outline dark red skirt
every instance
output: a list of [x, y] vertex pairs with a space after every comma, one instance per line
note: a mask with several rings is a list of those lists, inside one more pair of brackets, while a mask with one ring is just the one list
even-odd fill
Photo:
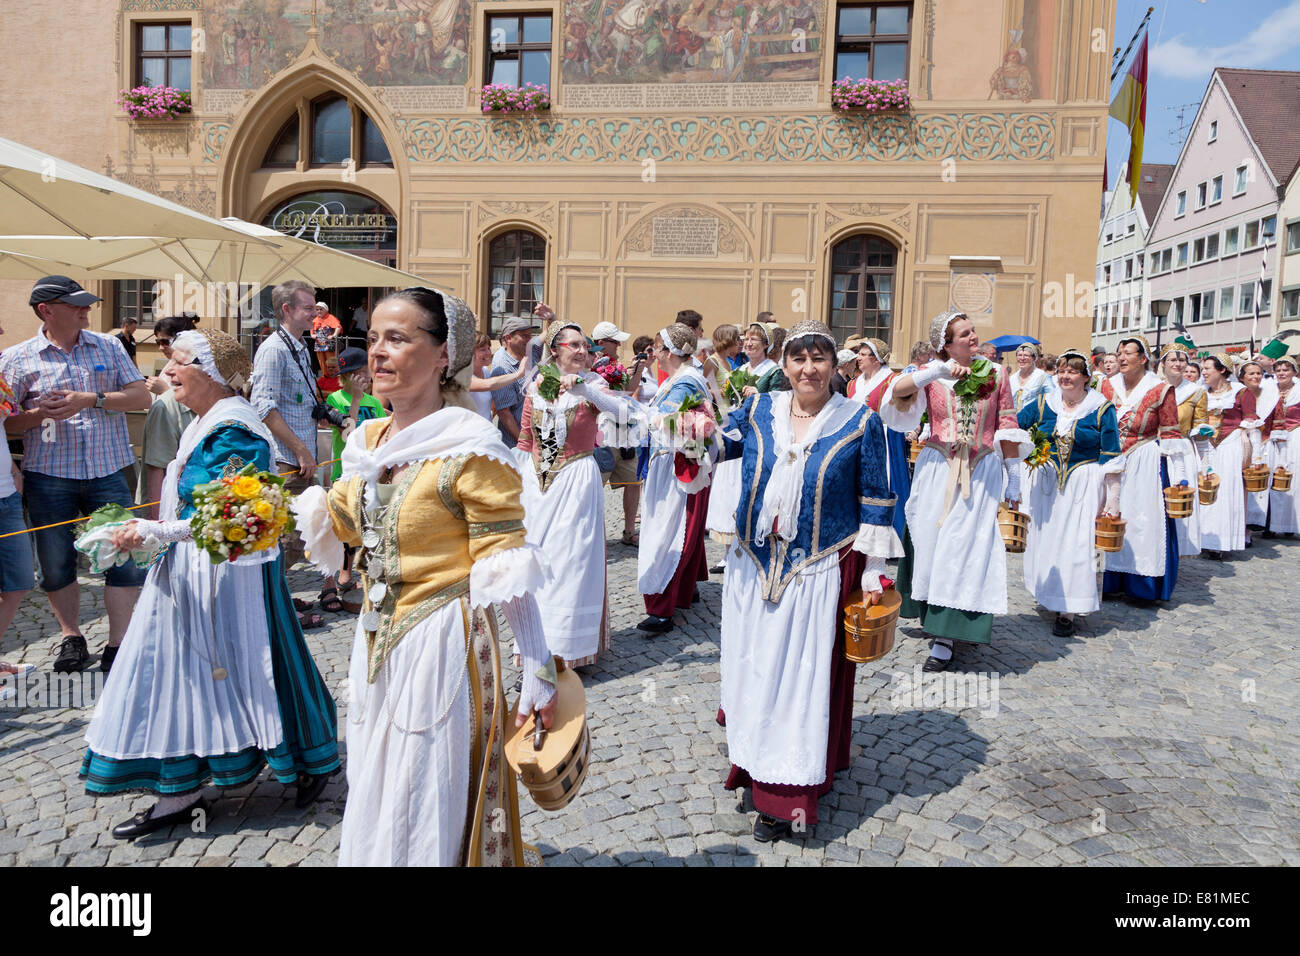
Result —
[[[743, 768], [732, 765], [725, 783], [726, 790], [749, 787], [757, 812], [786, 821], [801, 821], [809, 826], [816, 825], [818, 800], [832, 788], [834, 774], [849, 767], [856, 665], [845, 658], [843, 616], [837, 609], [835, 646], [832, 651], [830, 708], [827, 743], [826, 778], [821, 784], [801, 786], [755, 782]], [[839, 608], [843, 607], [853, 593], [859, 589], [865, 558], [861, 553], [845, 549], [840, 558], [841, 581]], [[719, 709], [717, 721], [725, 727], [725, 714]]]
[[688, 495], [686, 506], [686, 528], [683, 552], [676, 571], [664, 591], [655, 595], [643, 595], [647, 614], [663, 618], [671, 617], [675, 609], [689, 609], [699, 581], [708, 581], [708, 564], [704, 546], [710, 489], [707, 487], [698, 492]]

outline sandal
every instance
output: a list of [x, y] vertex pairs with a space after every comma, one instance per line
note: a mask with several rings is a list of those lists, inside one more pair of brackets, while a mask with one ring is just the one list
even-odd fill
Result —
[[321, 614], [308, 612], [303, 614], [299, 619], [300, 627], [304, 630], [315, 629], [324, 626], [326, 622], [324, 618]]
[[359, 583], [355, 575], [345, 583], [338, 584], [338, 593], [341, 595], [345, 594], [359, 587]]
[[340, 613], [343, 609], [343, 602], [339, 599], [336, 587], [327, 587], [320, 592], [319, 601], [322, 610], [328, 613]]
[[315, 605], [315, 601], [308, 601], [294, 597], [292, 602], [295, 610], [299, 612], [306, 612], [311, 610]]
[[625, 531], [621, 537], [622, 544], [629, 546], [636, 546], [639, 542], [639, 535], [634, 532], [629, 533]]

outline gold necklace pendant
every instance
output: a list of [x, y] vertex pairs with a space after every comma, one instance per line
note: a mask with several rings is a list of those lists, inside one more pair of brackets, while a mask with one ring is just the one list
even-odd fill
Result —
[[224, 667], [218, 666], [213, 668], [212, 673], [214, 680], [221, 681], [225, 680], [229, 674]]

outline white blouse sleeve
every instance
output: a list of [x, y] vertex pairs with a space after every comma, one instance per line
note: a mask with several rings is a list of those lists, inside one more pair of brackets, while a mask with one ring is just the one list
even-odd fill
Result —
[[914, 395], [901, 399], [895, 399], [894, 390], [897, 383], [901, 380], [901, 376], [894, 379], [890, 384], [881, 403], [879, 414], [887, 427], [895, 431], [909, 433], [920, 425], [922, 415], [928, 410], [926, 387], [919, 388]]

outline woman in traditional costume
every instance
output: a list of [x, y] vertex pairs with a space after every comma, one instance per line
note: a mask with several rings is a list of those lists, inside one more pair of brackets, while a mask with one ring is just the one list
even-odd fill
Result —
[[1203, 507], [1200, 517], [1200, 544], [1207, 557], [1221, 561], [1223, 553], [1245, 549], [1247, 538], [1244, 486], [1242, 476], [1245, 448], [1239, 428], [1243, 419], [1254, 417], [1253, 399], [1249, 395], [1238, 398], [1244, 387], [1231, 379], [1231, 358], [1226, 355], [1215, 355], [1202, 360], [1201, 367], [1206, 389], [1208, 422], [1213, 430], [1212, 437], [1200, 445], [1202, 468], [1221, 479], [1215, 503]]
[[516, 454], [524, 477], [528, 540], [542, 549], [547, 566], [558, 571], [535, 595], [545, 626], [549, 650], [575, 667], [594, 663], [599, 655], [611, 647], [607, 608], [604, 494], [600, 470], [593, 455], [600, 433], [598, 417], [607, 413], [624, 430], [635, 410], [629, 399], [612, 392], [600, 374], [584, 370], [588, 357], [585, 335], [577, 323], [555, 323], [546, 333], [542, 365], [555, 364], [561, 377], [558, 396], [551, 401], [541, 395], [542, 378], [534, 379], [526, 393]]
[[[1042, 395], [1055, 390], [1055, 384], [1051, 372], [1041, 367], [1044, 356], [1040, 347], [1032, 343], [1025, 342], [1018, 347], [1015, 354], [1016, 370], [1009, 377], [1014, 406], [1017, 413], [1034, 403]], [[1017, 464], [1016, 468], [1019, 478], [1018, 486], [1023, 494], [1029, 474], [1025, 461], [1021, 460]]]
[[[636, 628], [653, 635], [672, 631], [674, 609], [686, 609], [698, 599], [697, 582], [709, 579], [704, 546], [705, 523], [708, 509], [711, 460], [689, 461], [661, 427], [652, 434], [649, 464], [642, 497], [641, 542], [638, 553], [638, 584], [648, 615]], [[706, 412], [710, 407], [707, 382], [690, 361], [696, 347], [696, 338], [690, 327], [677, 323], [659, 331], [653, 351], [661, 369], [668, 374], [650, 404], [650, 413], [671, 414], [687, 399], [695, 399]]]
[[1292, 485], [1289, 491], [1270, 490], [1268, 534], [1294, 534], [1300, 531], [1300, 512], [1297, 508], [1297, 479], [1300, 475], [1300, 442], [1295, 430], [1300, 427], [1300, 388], [1295, 387], [1298, 365], [1295, 357], [1288, 355], [1275, 360], [1274, 370], [1279, 396], [1271, 424], [1270, 439], [1273, 446], [1272, 469], [1283, 468], [1292, 472]]
[[1025, 585], [1041, 606], [1057, 614], [1052, 628], [1055, 636], [1068, 637], [1077, 632], [1077, 617], [1100, 609], [1095, 541], [1095, 520], [1101, 512], [1118, 513], [1121, 477], [1117, 474], [1103, 475], [1102, 466], [1120, 453], [1115, 410], [1098, 391], [1091, 389], [1088, 356], [1071, 348], [1060, 355], [1057, 367], [1058, 388], [1041, 394], [1018, 412], [1019, 427], [1031, 433], [1035, 428], [1049, 436], [1048, 459], [1029, 472], [1026, 488], [1030, 521], [1024, 563]]
[[[884, 342], [875, 338], [865, 338], [858, 345], [857, 365], [859, 374], [850, 385], [849, 397], [863, 402], [878, 415], [890, 384], [896, 376], [888, 364], [889, 352]], [[903, 432], [886, 427], [885, 434], [891, 494], [896, 498], [892, 524], [901, 541], [906, 532], [906, 517], [905, 510], [911, 487], [908, 440]]]
[[[887, 426], [904, 433], [916, 428], [928, 409], [930, 434], [917, 461], [906, 511], [908, 531], [898, 572], [903, 617], [918, 617], [932, 640], [925, 671], [943, 671], [951, 665], [954, 641], [982, 644], [990, 643], [993, 615], [1007, 612], [1006, 557], [996, 518], [1004, 487], [1009, 500], [1019, 500], [1017, 461], [1032, 448], [1027, 434], [1017, 423], [1008, 377], [1002, 367], [977, 355], [978, 337], [966, 314], [950, 310], [932, 319], [929, 338], [940, 359], [913, 373], [900, 375], [890, 384], [881, 413]], [[974, 374], [975, 382], [962, 384]]]
[[[1208, 407], [1205, 389], [1196, 381], [1187, 380], [1185, 373], [1191, 361], [1188, 349], [1184, 342], [1176, 340], [1161, 350], [1160, 370], [1165, 380], [1175, 391], [1180, 433], [1192, 443], [1189, 482], [1196, 486], [1192, 476], [1199, 473], [1202, 467], [1201, 459], [1196, 447], [1214, 433], [1208, 422]], [[1186, 519], [1175, 521], [1180, 557], [1194, 556], [1200, 553], [1200, 519], [1201, 507], [1198, 494], [1193, 494], [1192, 515]]]
[[270, 470], [272, 435], [240, 392], [252, 371], [246, 352], [233, 337], [212, 329], [178, 334], [164, 373], [177, 400], [196, 413], [164, 478], [159, 521], [127, 521], [114, 535], [114, 545], [123, 552], [157, 544], [167, 546], [146, 579], [117, 659], [98, 702], [86, 736], [89, 747], [79, 772], [92, 796], [138, 791], [158, 793], [160, 801], [112, 830], [115, 837], [129, 840], [176, 823], [189, 824], [205, 783], [237, 788], [256, 778], [267, 763], [278, 781], [298, 784], [298, 807], [310, 805], [339, 766], [335, 705], [305, 643], [280, 566], [277, 545], [217, 564], [191, 540], [195, 488], [241, 471], [247, 464]]
[[[1269, 441], [1275, 411], [1279, 402], [1279, 391], [1275, 379], [1266, 376], [1263, 365], [1255, 359], [1239, 364], [1235, 373], [1254, 406], [1253, 414], [1243, 417], [1241, 428], [1245, 432], [1251, 465], [1264, 465], [1271, 471], [1274, 466], [1271, 457], [1276, 447]], [[1252, 541], [1250, 531], [1253, 526], [1263, 530], [1267, 527], [1270, 492], [1267, 486], [1261, 492], [1246, 492], [1246, 545], [1250, 548]], [[1243, 403], [1247, 400], [1243, 394]]]
[[1120, 513], [1126, 525], [1122, 551], [1107, 553], [1102, 594], [1112, 596], [1125, 594], [1142, 601], [1169, 600], [1176, 584], [1179, 560], [1178, 538], [1173, 519], [1166, 518], [1163, 491], [1167, 485], [1188, 484], [1195, 475], [1196, 464], [1190, 444], [1179, 431], [1175, 388], [1151, 371], [1151, 352], [1144, 337], [1135, 333], [1122, 338], [1117, 347], [1118, 373], [1102, 382], [1099, 390], [1116, 408], [1121, 454], [1103, 467], [1106, 472], [1121, 473]]
[[366, 604], [359, 619], [349, 669], [351, 696], [347, 729], [349, 793], [342, 825], [339, 865], [520, 865], [528, 861], [520, 836], [515, 778], [503, 756], [506, 715], [494, 605], [505, 613], [521, 655], [523, 672], [517, 724], [536, 708], [548, 727], [554, 715], [554, 674], [534, 596], [545, 580], [542, 551], [525, 541], [522, 479], [514, 459], [494, 427], [473, 411], [467, 393], [475, 335], [474, 316], [461, 300], [431, 290], [416, 287], [391, 294], [374, 309], [367, 338], [374, 395], [392, 406], [392, 416], [358, 426], [344, 448], [342, 476], [327, 493], [312, 488], [299, 498], [299, 524], [313, 561], [327, 570], [341, 558], [342, 542], [359, 548]]
[[898, 541], [890, 524], [894, 502], [890, 494], [882, 420], [868, 407], [830, 392], [836, 347], [828, 327], [807, 320], [794, 325], [785, 344], [783, 367], [793, 389], [750, 397], [729, 419], [724, 435], [726, 458], [742, 461], [743, 491], [723, 592], [721, 634], [722, 708], [731, 766], [726, 788], [749, 787], [758, 815], [753, 835], [765, 843], [791, 831], [792, 821], [816, 824], [819, 798], [830, 790], [835, 772], [848, 767], [855, 665], [844, 657], [843, 606], [859, 588], [879, 601], [886, 556], [898, 554]]

